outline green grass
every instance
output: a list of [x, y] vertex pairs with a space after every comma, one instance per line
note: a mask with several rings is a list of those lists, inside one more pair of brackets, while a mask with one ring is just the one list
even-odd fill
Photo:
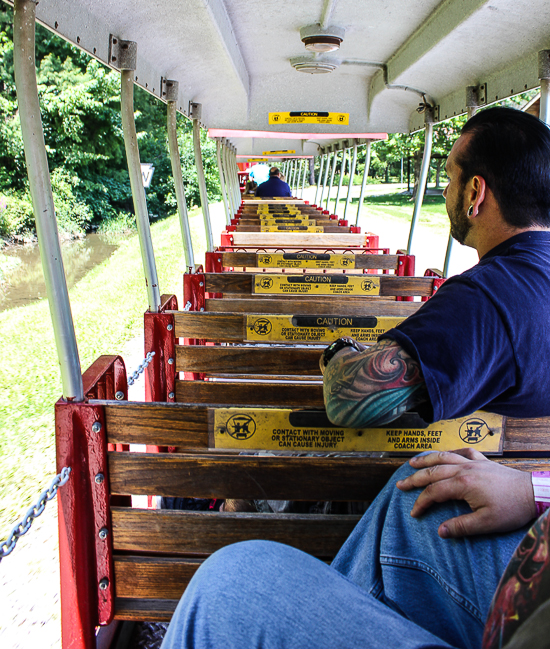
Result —
[[[44, 301], [0, 313], [0, 345], [3, 352], [0, 364], [0, 540], [55, 475], [54, 413], [53, 405], [62, 393], [60, 377], [48, 304]], [[88, 273], [70, 292], [70, 299], [83, 372], [100, 354], [121, 353], [127, 341], [139, 334], [143, 326], [143, 314], [147, 307], [147, 296], [137, 235], [130, 235], [111, 257]], [[174, 293], [182, 300], [182, 278], [185, 267], [178, 218], [174, 216], [152, 225], [151, 229], [161, 293]], [[205, 246], [200, 210], [191, 210], [190, 219], [197, 263], [202, 261]]]
[[[414, 203], [409, 195], [399, 193], [399, 189], [394, 192], [382, 194], [365, 194], [362, 210], [362, 214], [366, 212], [371, 217], [376, 217], [402, 220], [410, 223], [414, 207]], [[440, 195], [425, 195], [420, 214], [419, 223], [439, 229], [448, 229], [448, 218], [445, 206], [445, 199]], [[351, 213], [354, 219], [357, 209], [358, 197], [353, 197], [350, 202]], [[337, 212], [340, 216], [344, 213], [345, 200], [339, 200]]]

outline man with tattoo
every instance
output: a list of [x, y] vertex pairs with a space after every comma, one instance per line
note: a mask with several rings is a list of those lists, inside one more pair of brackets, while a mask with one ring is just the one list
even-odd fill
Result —
[[[416, 456], [398, 470], [367, 511], [330, 566], [289, 546], [258, 540], [229, 546], [210, 556], [192, 579], [171, 622], [163, 647], [256, 647], [418, 649], [481, 647], [485, 621], [500, 578], [512, 554], [541, 507], [529, 473], [498, 465], [471, 448]], [[413, 406], [427, 422], [462, 416], [481, 408], [507, 416], [532, 417], [549, 416], [550, 350], [550, 130], [536, 118], [518, 111], [500, 108], [481, 111], [467, 123], [446, 164], [450, 181], [445, 191], [452, 235], [461, 243], [476, 248], [481, 261], [473, 268], [448, 280], [420, 310], [367, 349], [349, 338], [334, 342], [323, 354], [324, 392], [328, 418], [340, 425], [360, 427], [388, 423]], [[499, 610], [492, 610], [483, 649], [493, 649], [501, 638]]]

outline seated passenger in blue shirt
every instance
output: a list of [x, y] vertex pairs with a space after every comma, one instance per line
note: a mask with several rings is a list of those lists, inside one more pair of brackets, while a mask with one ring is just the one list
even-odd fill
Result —
[[271, 167], [269, 174], [269, 179], [265, 182], [259, 185], [256, 190], [256, 196], [261, 197], [291, 197], [292, 195], [289, 185], [280, 178], [280, 170], [276, 167]]

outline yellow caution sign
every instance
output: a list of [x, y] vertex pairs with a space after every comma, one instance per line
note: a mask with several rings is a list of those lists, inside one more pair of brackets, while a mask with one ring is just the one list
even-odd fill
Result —
[[261, 219], [260, 225], [264, 226], [287, 225], [312, 226], [316, 226], [316, 220], [305, 219], [283, 218], [277, 217], [279, 218], [271, 218]]
[[290, 154], [294, 154], [297, 152], [294, 150], [278, 150], [276, 151], [265, 151], [264, 150], [263, 155], [279, 155]]
[[304, 268], [335, 269], [355, 269], [355, 255], [347, 254], [313, 253], [309, 252], [297, 252], [299, 253], [269, 254], [258, 254], [257, 268]]
[[279, 342], [330, 343], [343, 336], [349, 336], [360, 342], [369, 343], [375, 343], [379, 336], [403, 321], [405, 317], [384, 317], [366, 316], [356, 317], [324, 315], [247, 315], [245, 342]]
[[322, 124], [349, 125], [349, 113], [313, 111], [295, 111], [291, 112], [269, 112], [269, 124], [303, 124], [307, 123], [314, 124]]
[[363, 451], [415, 454], [424, 451], [447, 451], [465, 447], [470, 447], [487, 454], [498, 454], [502, 452], [504, 421], [502, 416], [480, 411], [466, 417], [427, 424], [414, 413], [407, 413], [392, 423], [382, 427], [357, 429], [338, 427], [331, 424], [323, 411], [257, 408], [210, 408], [210, 445], [217, 449], [246, 450], [341, 452]]
[[267, 163], [267, 160], [263, 158], [251, 158], [246, 160], [249, 163]]
[[380, 289], [380, 278], [375, 276], [334, 274], [315, 274], [314, 273], [299, 275], [261, 274], [254, 276], [254, 293], [259, 294], [340, 295], [353, 295], [358, 296], [379, 295]]
[[258, 207], [257, 214], [268, 214], [276, 212], [280, 213], [282, 211], [293, 214], [299, 214], [300, 212], [297, 207], [293, 206], [280, 207], [278, 206], [272, 206], [270, 207], [262, 205]]
[[280, 232], [284, 231], [295, 232], [321, 233], [325, 232], [324, 231], [323, 227], [311, 226], [292, 225], [264, 226], [262, 224], [260, 232]]
[[249, 219], [250, 218], [257, 218], [261, 220], [272, 219], [276, 218], [295, 219], [312, 219], [312, 215], [304, 214], [298, 212], [274, 211], [272, 212], [260, 212], [255, 215], [250, 215]]

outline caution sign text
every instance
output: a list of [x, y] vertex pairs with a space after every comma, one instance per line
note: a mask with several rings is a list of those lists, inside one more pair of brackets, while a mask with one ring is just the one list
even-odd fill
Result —
[[353, 295], [357, 296], [374, 295], [379, 295], [380, 289], [380, 278], [375, 276], [356, 275], [312, 274], [294, 275], [262, 274], [254, 277], [254, 293], [265, 294], [290, 294], [313, 295]]
[[323, 411], [257, 408], [214, 408], [209, 410], [210, 445], [216, 449], [257, 450], [320, 451], [334, 452], [364, 451], [415, 454], [424, 451], [447, 451], [469, 446], [489, 455], [501, 453], [504, 417], [480, 411], [466, 417], [426, 424], [418, 418], [420, 426], [398, 426], [399, 419], [386, 427], [355, 429], [338, 427], [331, 424]]
[[269, 124], [302, 124], [306, 123], [315, 124], [324, 124], [349, 125], [349, 113], [337, 112], [307, 111], [294, 111], [290, 112], [269, 112]]
[[300, 252], [296, 253], [290, 253], [258, 254], [258, 267], [284, 268], [288, 268], [351, 269], [355, 268], [355, 255], [347, 254], [313, 253], [311, 252]]
[[323, 233], [324, 230], [322, 226], [291, 225], [261, 225], [261, 232], [278, 232], [285, 231], [298, 232], [319, 233]]
[[360, 342], [369, 343], [375, 343], [379, 336], [403, 321], [404, 317], [354, 317], [323, 315], [247, 315], [245, 338], [247, 342], [277, 342], [330, 343], [343, 336], [349, 336]]

